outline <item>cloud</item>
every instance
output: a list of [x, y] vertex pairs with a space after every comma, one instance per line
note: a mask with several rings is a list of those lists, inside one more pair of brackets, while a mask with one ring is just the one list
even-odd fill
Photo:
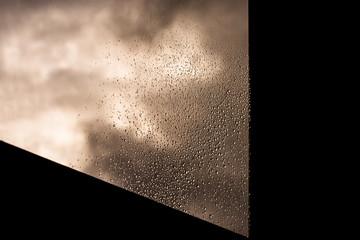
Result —
[[64, 165], [71, 166], [76, 165], [78, 159], [83, 157], [83, 155], [85, 140], [84, 136], [74, 120], [76, 118], [70, 117], [75, 113], [65, 111], [64, 109], [54, 108], [51, 110], [47, 110], [41, 111], [41, 113], [32, 117], [24, 118], [6, 122], [0, 125], [0, 132], [3, 139], [18, 146], [41, 156], [43, 156]]
[[0, 1], [0, 101], [4, 103], [0, 107], [0, 138], [25, 149], [100, 178], [206, 220], [243, 234], [247, 233], [248, 209], [248, 84], [247, 65], [247, 1], [193, 1], [124, 0], [118, 1]]

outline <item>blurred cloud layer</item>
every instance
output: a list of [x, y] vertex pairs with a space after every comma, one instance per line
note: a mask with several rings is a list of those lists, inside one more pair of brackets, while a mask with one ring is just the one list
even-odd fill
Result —
[[158, 0], [84, 1], [0, 1], [0, 139], [62, 164], [92, 175], [114, 184], [244, 235], [248, 234], [248, 58], [247, 1], [162, 1]]

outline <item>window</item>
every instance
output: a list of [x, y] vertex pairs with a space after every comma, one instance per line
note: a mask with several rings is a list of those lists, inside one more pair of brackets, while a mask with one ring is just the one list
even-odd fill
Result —
[[249, 115], [248, 38], [247, 0], [209, 1], [192, 1], [122, 0], [118, 1], [88, 1], [84, 2], [42, 1], [30, 2], [24, 1], [0, 3], [0, 73], [1, 77], [0, 100], [0, 139], [74, 169], [84, 172], [125, 189], [136, 193], [241, 234], [248, 235]]

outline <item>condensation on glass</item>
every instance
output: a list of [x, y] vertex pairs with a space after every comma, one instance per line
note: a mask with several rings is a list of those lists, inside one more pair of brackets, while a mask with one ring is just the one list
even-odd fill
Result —
[[0, 1], [0, 139], [50, 159], [161, 203], [241, 234], [248, 235], [249, 204], [249, 101], [247, 0], [221, 1], [169, 1], [151, 0], [89, 1]]

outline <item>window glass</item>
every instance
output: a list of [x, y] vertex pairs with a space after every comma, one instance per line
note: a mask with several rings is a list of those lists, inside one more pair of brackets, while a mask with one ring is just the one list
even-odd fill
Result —
[[123, 188], [241, 234], [248, 235], [249, 115], [248, 39], [247, 0], [207, 1], [196, 0], [190, 1], [131, 0], [111, 1], [0, 1], [0, 139], [64, 165], [86, 173]]

